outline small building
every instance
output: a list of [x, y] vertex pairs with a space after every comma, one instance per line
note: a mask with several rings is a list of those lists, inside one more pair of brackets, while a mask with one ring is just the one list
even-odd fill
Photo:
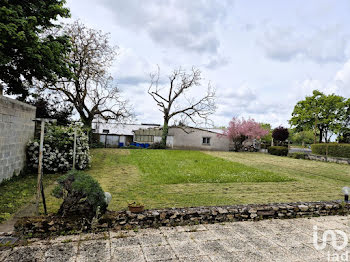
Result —
[[[223, 130], [219, 129], [213, 129], [201, 128], [182, 126], [173, 126], [169, 128], [167, 140], [167, 147], [177, 149], [202, 150], [229, 151], [231, 144], [227, 138], [223, 136]], [[155, 127], [157, 128], [140, 129], [134, 131], [134, 142], [141, 143], [148, 143], [150, 144], [161, 141], [162, 133], [162, 127]]]
[[110, 122], [105, 122], [98, 120], [92, 122], [92, 132], [98, 142], [103, 143], [107, 147], [129, 146], [134, 140], [134, 135], [133, 130], [139, 130], [159, 127], [159, 124], [144, 124], [146, 123], [138, 124], [130, 124]]

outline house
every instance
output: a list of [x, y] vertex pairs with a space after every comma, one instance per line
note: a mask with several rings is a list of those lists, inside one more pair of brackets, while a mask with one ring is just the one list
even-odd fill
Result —
[[134, 142], [134, 135], [133, 130], [139, 130], [159, 127], [161, 125], [155, 124], [128, 124], [124, 123], [106, 122], [99, 120], [95, 120], [92, 124], [92, 131], [93, 135], [98, 142], [103, 143], [106, 147], [110, 147], [127, 146]]
[[[224, 130], [218, 129], [214, 129], [200, 128], [184, 126], [173, 126], [169, 128], [167, 140], [167, 146], [171, 148], [178, 149], [210, 150], [219, 151], [228, 151], [231, 147], [231, 143], [226, 137], [222, 136]], [[134, 130], [134, 142], [139, 143], [148, 143], [150, 144], [161, 141], [162, 131], [162, 127], [153, 128]]]

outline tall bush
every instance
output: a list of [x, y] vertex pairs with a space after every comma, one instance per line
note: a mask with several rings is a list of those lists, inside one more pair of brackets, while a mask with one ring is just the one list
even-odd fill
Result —
[[[45, 132], [44, 141], [43, 168], [45, 172], [64, 172], [72, 168], [74, 137], [74, 130], [76, 129], [77, 134], [76, 149], [76, 169], [82, 170], [88, 167], [90, 162], [89, 148], [88, 141], [88, 137], [82, 129], [81, 125], [75, 124], [67, 126], [58, 126], [54, 124], [47, 124]], [[39, 147], [40, 139], [36, 139], [29, 142], [27, 146], [28, 166], [31, 169], [38, 169]]]
[[323, 143], [319, 144], [315, 144], [311, 145], [312, 153], [320, 155], [326, 155], [336, 157], [350, 158], [350, 144], [327, 143], [326, 143]]
[[272, 135], [273, 139], [278, 141], [283, 142], [287, 140], [289, 136], [289, 132], [288, 129], [281, 126], [280, 126], [276, 128], [275, 128], [272, 133]]

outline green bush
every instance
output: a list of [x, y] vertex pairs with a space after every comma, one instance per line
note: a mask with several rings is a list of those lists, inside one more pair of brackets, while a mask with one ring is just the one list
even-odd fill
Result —
[[150, 149], [166, 149], [166, 147], [160, 142], [156, 142], [152, 144], [147, 148]]
[[350, 158], [350, 144], [327, 143], [322, 143], [324, 144], [315, 144], [311, 145], [312, 153], [314, 154], [323, 155], [327, 155], [327, 149], [328, 151], [328, 156]]
[[287, 155], [290, 157], [296, 159], [306, 159], [307, 154], [299, 152], [294, 152], [296, 153], [291, 153]]
[[272, 146], [268, 148], [268, 153], [273, 155], [282, 156], [287, 156], [288, 154], [288, 147], [280, 146]]
[[65, 216], [73, 214], [77, 215], [79, 214], [85, 217], [93, 218], [98, 208], [102, 214], [106, 211], [107, 205], [105, 201], [105, 196], [104, 192], [98, 182], [93, 178], [89, 175], [80, 171], [72, 171], [58, 179], [58, 184], [52, 192], [52, 195], [58, 198], [63, 198], [63, 201], [57, 214]]

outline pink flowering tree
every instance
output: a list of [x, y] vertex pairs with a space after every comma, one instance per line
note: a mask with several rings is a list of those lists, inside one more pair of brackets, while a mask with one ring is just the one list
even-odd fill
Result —
[[269, 131], [265, 129], [258, 123], [253, 119], [251, 119], [245, 120], [244, 118], [240, 119], [235, 117], [230, 121], [229, 126], [224, 132], [224, 136], [226, 136], [229, 140], [234, 142], [235, 146], [235, 150], [237, 150], [238, 151], [241, 147], [243, 141], [248, 138], [253, 139], [259, 139], [263, 137], [269, 133]]

